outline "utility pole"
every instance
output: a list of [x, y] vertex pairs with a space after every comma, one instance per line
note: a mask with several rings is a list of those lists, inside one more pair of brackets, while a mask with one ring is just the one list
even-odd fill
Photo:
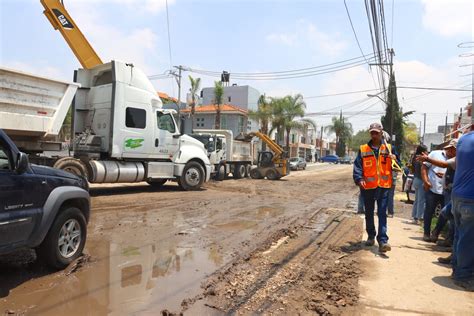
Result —
[[447, 137], [448, 121], [448, 112], [445, 119], [444, 137], [445, 141]]
[[321, 159], [322, 158], [323, 148], [323, 135], [324, 127], [322, 126], [321, 125], [320, 141], [320, 154], [319, 158]]
[[424, 144], [425, 139], [426, 127], [426, 113], [423, 114], [424, 116], [423, 133], [422, 142]]
[[[393, 97], [394, 91], [389, 91], [388, 90], [387, 97], [388, 99], [388, 93], [390, 93], [391, 99], [386, 101], [390, 101], [391, 112], [390, 123], [390, 136], [393, 143], [394, 116], [395, 115], [394, 110], [394, 106]], [[393, 58], [394, 52], [393, 48], [389, 50], [390, 57], [390, 61], [389, 66], [390, 64], [390, 69], [389, 88], [390, 86], [390, 81], [392, 77], [393, 73]], [[393, 90], [393, 86], [392, 89]]]
[[420, 120], [419, 125], [419, 140], [421, 140], [422, 130], [422, 123]]
[[188, 69], [181, 65], [177, 66], [174, 66], [174, 68], [178, 69], [178, 74], [175, 73], [177, 72], [172, 72], [173, 76], [174, 75], [177, 82], [178, 88], [178, 97], [177, 106], [178, 124], [180, 128], [181, 126], [180, 106], [181, 104], [181, 87], [182, 71], [186, 70]]

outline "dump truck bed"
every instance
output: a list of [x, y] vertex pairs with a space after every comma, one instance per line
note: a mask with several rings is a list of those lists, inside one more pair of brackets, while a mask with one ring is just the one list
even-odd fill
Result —
[[75, 94], [80, 85], [76, 83], [56, 80], [2, 67], [0, 67], [0, 127], [14, 140], [47, 141], [53, 140], [59, 133]]

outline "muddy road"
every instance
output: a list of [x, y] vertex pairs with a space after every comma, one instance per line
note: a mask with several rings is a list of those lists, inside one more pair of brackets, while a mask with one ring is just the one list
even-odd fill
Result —
[[0, 313], [11, 314], [79, 315], [128, 314], [151, 315], [171, 313], [208, 314], [265, 312], [284, 313], [338, 313], [357, 302], [357, 262], [351, 254], [357, 251], [358, 245], [349, 246], [361, 240], [362, 220], [351, 213], [357, 190], [351, 179], [351, 166], [319, 164], [305, 171], [294, 172], [280, 181], [242, 179], [208, 183], [203, 191], [195, 192], [181, 192], [173, 183], [157, 191], [146, 185], [96, 187], [91, 189], [92, 201], [92, 213], [84, 257], [64, 271], [58, 272], [49, 271], [36, 262], [34, 252], [24, 251], [0, 258]]

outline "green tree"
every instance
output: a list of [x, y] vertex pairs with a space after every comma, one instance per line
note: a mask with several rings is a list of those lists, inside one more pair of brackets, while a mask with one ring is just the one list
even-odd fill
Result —
[[[395, 75], [393, 72], [389, 82], [387, 98], [388, 104], [386, 108], [386, 112], [384, 116], [382, 116], [381, 121], [385, 131], [389, 132], [393, 130], [393, 133], [395, 136], [394, 146], [401, 156], [404, 152], [404, 119], [408, 114], [404, 115], [400, 109], [397, 94], [397, 89], [396, 84]], [[391, 125], [392, 121], [392, 114], [393, 116], [393, 129], [392, 129]]]
[[[268, 136], [270, 131], [268, 126], [273, 119], [273, 110], [271, 100], [268, 99], [265, 94], [264, 94], [259, 97], [257, 110], [249, 110], [249, 117], [254, 120], [258, 121], [260, 127], [258, 131]], [[262, 150], [265, 151], [266, 149], [266, 145], [263, 141], [262, 146]]]
[[351, 139], [349, 147], [350, 147], [352, 151], [357, 152], [359, 151], [360, 146], [368, 142], [369, 138], [370, 138], [368, 129], [364, 129], [366, 130], [361, 130], [356, 133]]
[[190, 75], [189, 74], [190, 85], [191, 85], [190, 89], [191, 101], [190, 105], [191, 107], [191, 124], [192, 130], [194, 127], [194, 120], [195, 112], [196, 100], [198, 93], [200, 89], [201, 78], [194, 78]]
[[259, 131], [264, 134], [268, 135], [270, 130], [269, 129], [269, 124], [273, 118], [273, 113], [272, 104], [268, 98], [264, 94], [259, 97], [257, 110], [249, 110], [249, 117], [254, 120], [258, 121], [260, 126]]
[[341, 157], [345, 156], [346, 152], [346, 145], [350, 140], [352, 136], [353, 132], [352, 125], [343, 117], [341, 112], [340, 117], [332, 117], [332, 124], [327, 126], [325, 129], [327, 132], [332, 133], [336, 135], [336, 154]]
[[286, 131], [286, 149], [289, 153], [290, 133], [292, 128], [296, 128], [300, 126], [300, 123], [294, 120], [298, 117], [303, 117], [305, 113], [306, 104], [301, 94], [297, 94], [293, 96], [290, 95], [285, 97], [282, 105], [283, 125]]
[[223, 97], [224, 92], [224, 88], [221, 81], [215, 81], [214, 92], [214, 103], [216, 106], [216, 108], [215, 129], [220, 129], [221, 127], [221, 108]]

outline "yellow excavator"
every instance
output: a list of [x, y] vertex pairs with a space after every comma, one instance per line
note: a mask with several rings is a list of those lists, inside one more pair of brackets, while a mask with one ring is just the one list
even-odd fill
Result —
[[275, 142], [268, 136], [262, 133], [258, 132], [253, 132], [248, 135], [252, 137], [257, 137], [261, 139], [272, 151], [262, 151], [258, 153], [257, 167], [251, 169], [250, 174], [251, 178], [256, 179], [261, 179], [266, 178], [269, 180], [278, 180], [283, 177], [290, 173], [290, 167], [288, 159], [285, 155], [285, 151]]

